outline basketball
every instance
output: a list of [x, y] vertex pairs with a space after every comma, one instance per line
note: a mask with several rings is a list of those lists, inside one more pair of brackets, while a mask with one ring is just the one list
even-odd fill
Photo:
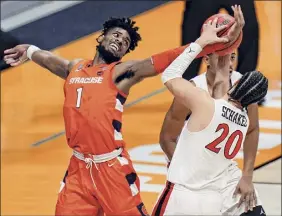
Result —
[[[235, 21], [234, 17], [233, 17], [228, 14], [227, 14], [219, 13], [221, 14], [216, 14], [208, 18], [204, 23], [205, 24], [209, 22], [211, 20], [215, 20], [213, 19], [218, 18], [217, 25], [218, 26], [226, 25], [227, 27], [218, 33], [218, 35], [219, 37], [226, 36], [235, 22]], [[242, 39], [242, 32], [234, 42], [225, 44], [221, 43], [217, 43], [210, 45], [212, 50], [219, 55], [222, 56], [232, 53], [234, 50], [238, 48], [241, 43]], [[203, 25], [201, 31], [202, 32], [203, 30]]]

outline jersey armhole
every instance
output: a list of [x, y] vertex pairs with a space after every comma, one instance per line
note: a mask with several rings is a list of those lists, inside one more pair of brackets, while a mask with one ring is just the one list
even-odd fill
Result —
[[118, 65], [122, 63], [121, 61], [117, 61], [119, 62], [115, 62], [110, 65], [110, 80], [109, 78], [110, 85], [113, 89], [120, 93], [123, 97], [127, 98], [128, 96], [129, 95], [125, 93], [119, 89], [118, 88], [116, 85], [114, 80], [113, 79], [114, 70], [116, 65]]
[[68, 76], [74, 72], [74, 71], [78, 71], [84, 68], [86, 62], [89, 62], [86, 60], [80, 59], [76, 59], [72, 61], [71, 60], [69, 67], [69, 71]]

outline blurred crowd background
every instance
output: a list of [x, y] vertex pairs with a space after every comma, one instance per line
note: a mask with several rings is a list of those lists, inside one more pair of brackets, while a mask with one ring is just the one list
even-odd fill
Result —
[[[185, 4], [185, 10], [183, 14], [183, 18], [181, 31], [182, 33], [181, 42], [183, 45], [196, 40], [200, 33], [201, 26], [206, 19], [212, 15], [218, 13], [221, 9], [225, 9], [229, 14], [234, 15], [231, 6], [237, 4], [241, 4], [245, 18], [247, 21], [244, 30], [244, 39], [238, 51], [238, 65], [237, 70], [243, 73], [256, 69], [258, 59], [259, 33], [259, 26], [256, 15], [255, 5], [253, 0], [215, 0], [211, 1], [203, 0], [188, 0]], [[48, 11], [41, 11], [45, 14], [40, 14], [40, 10], [36, 13], [31, 14], [25, 22], [19, 24], [16, 20], [8, 22], [11, 20], [18, 14], [38, 9], [44, 5], [50, 5], [53, 1], [1, 1], [1, 20], [6, 23], [1, 25], [1, 45], [0, 49], [1, 53], [1, 60], [3, 57], [3, 51], [20, 43], [35, 43], [39, 40], [45, 40], [44, 36], [35, 40], [34, 39], [35, 35], [32, 28], [28, 28], [30, 32], [26, 35], [19, 34], [19, 31], [12, 31], [26, 24], [49, 14]], [[200, 67], [201, 59], [196, 59], [184, 75], [185, 78], [190, 79], [197, 75]], [[144, 10], [163, 4], [166, 1], [156, 1], [152, 2], [144, 1], [141, 4]], [[51, 13], [67, 8], [80, 3], [77, 1], [69, 1], [55, 9]], [[93, 26], [99, 21], [95, 21], [96, 6], [101, 7], [101, 4], [105, 4], [105, 2], [97, 1], [96, 3], [92, 3], [90, 9], [94, 8], [93, 15]], [[115, 7], [116, 11], [114, 14], [109, 13], [108, 16], [118, 15], [122, 16], [131, 15], [124, 11], [121, 7]], [[53, 32], [52, 39], [57, 41], [58, 33], [54, 30], [57, 26], [53, 27], [49, 25], [47, 31]], [[72, 17], [68, 19], [73, 19], [70, 23], [66, 23], [69, 28], [77, 28], [77, 26], [70, 27], [71, 24], [76, 24], [76, 16]], [[3, 61], [1, 61], [0, 68], [4, 69], [8, 67]], [[128, 5], [135, 3], [139, 1], [130, 1]], [[138, 13], [135, 8], [134, 6], [133, 12]], [[53, 47], [47, 46], [44, 48], [55, 48]], [[91, 33], [90, 31], [86, 33]]]

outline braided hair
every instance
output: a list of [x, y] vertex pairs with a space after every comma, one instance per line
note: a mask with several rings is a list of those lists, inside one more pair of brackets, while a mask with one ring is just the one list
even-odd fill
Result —
[[121, 28], [127, 31], [130, 37], [131, 41], [129, 48], [127, 51], [127, 53], [134, 50], [138, 45], [138, 42], [141, 41], [141, 37], [139, 33], [138, 32], [139, 27], [135, 26], [134, 26], [136, 22], [132, 20], [129, 18], [115, 18], [111, 17], [110, 19], [103, 24], [103, 28], [102, 33], [104, 35], [111, 29], [117, 27]]
[[261, 72], [257, 71], [252, 71], [243, 75], [236, 86], [231, 92], [229, 95], [232, 100], [239, 101], [241, 104], [243, 108], [247, 108], [248, 105], [258, 102], [264, 98], [267, 93], [268, 87], [268, 80]]

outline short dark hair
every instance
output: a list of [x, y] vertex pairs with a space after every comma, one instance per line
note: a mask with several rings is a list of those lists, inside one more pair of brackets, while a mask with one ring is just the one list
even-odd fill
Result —
[[111, 17], [110, 19], [106, 21], [103, 25], [103, 29], [102, 34], [104, 35], [111, 29], [117, 27], [121, 28], [127, 31], [130, 37], [131, 42], [129, 48], [127, 52], [128, 54], [131, 50], [133, 51], [138, 45], [138, 41], [141, 41], [141, 37], [139, 33], [138, 32], [139, 27], [135, 26], [134, 26], [136, 22], [132, 20], [129, 18], [115, 18]]
[[233, 91], [230, 94], [231, 99], [238, 101], [239, 101], [244, 108], [253, 103], [256, 103], [263, 99], [267, 93], [268, 89], [268, 80], [261, 72], [257, 71], [252, 71], [243, 75], [241, 79], [239, 80], [237, 85]]

